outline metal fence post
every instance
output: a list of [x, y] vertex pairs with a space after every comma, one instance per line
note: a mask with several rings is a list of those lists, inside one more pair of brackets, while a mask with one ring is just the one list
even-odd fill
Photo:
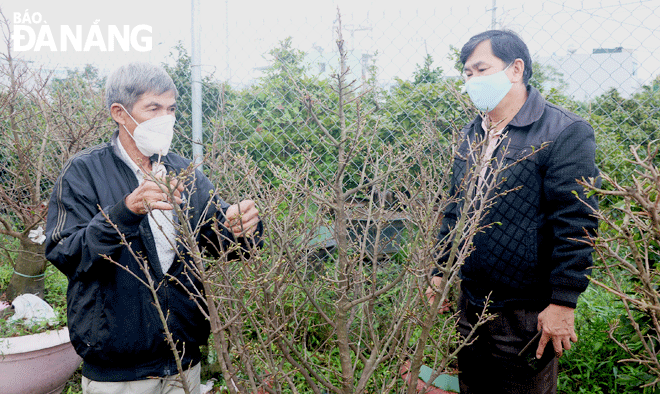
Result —
[[193, 159], [195, 163], [201, 163], [203, 156], [203, 151], [202, 140], [203, 136], [202, 123], [202, 95], [201, 72], [201, 43], [200, 38], [201, 34], [200, 7], [200, 0], [191, 0], [191, 32], [192, 50], [191, 67], [192, 111], [192, 145]]

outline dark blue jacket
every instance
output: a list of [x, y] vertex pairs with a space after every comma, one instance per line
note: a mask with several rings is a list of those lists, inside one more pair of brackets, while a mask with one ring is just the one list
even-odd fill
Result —
[[[485, 296], [491, 292], [495, 307], [508, 304], [529, 305], [542, 308], [551, 303], [575, 308], [579, 294], [589, 285], [587, 275], [592, 264], [592, 248], [584, 242], [586, 230], [593, 235], [597, 228], [597, 221], [592, 214], [592, 209], [597, 207], [596, 197], [586, 197], [576, 180], [598, 176], [595, 160], [595, 141], [593, 129], [585, 120], [562, 108], [548, 103], [535, 88], [529, 88], [526, 102], [507, 127], [508, 132], [493, 157], [506, 167], [498, 176], [499, 185], [495, 193], [507, 191], [496, 198], [481, 222], [489, 226], [474, 236], [473, 250], [461, 268], [462, 288], [473, 303], [482, 303]], [[449, 205], [445, 211], [439, 239], [445, 238], [456, 223], [463, 205], [464, 191], [461, 184], [472, 163], [468, 151], [470, 144], [483, 138], [482, 119], [478, 117], [462, 130], [462, 140], [454, 159], [451, 195], [458, 197], [457, 202]], [[448, 257], [446, 253], [438, 260], [441, 265]], [[579, 201], [575, 193], [589, 204]]]
[[[151, 277], [159, 284], [158, 299], [168, 317], [168, 326], [181, 350], [185, 350], [184, 365], [188, 367], [200, 361], [199, 346], [208, 343], [209, 322], [190, 295], [202, 286], [188, 271], [191, 260], [182, 245], [178, 245], [178, 254], [168, 272], [179, 281], [164, 280], [147, 215], [136, 215], [125, 206], [124, 198], [139, 186], [136, 176], [118, 155], [117, 146], [107, 143], [80, 152], [67, 163], [57, 181], [50, 201], [47, 221], [46, 258], [68, 277], [67, 308], [69, 330], [73, 346], [84, 361], [83, 375], [95, 381], [123, 381], [144, 379], [150, 376], [165, 376], [177, 373], [173, 355], [165, 339], [163, 327], [150, 290], [130, 274], [146, 279], [131, 251], [123, 244], [118, 232], [103, 215], [102, 210], [125, 236], [134, 253], [147, 257]], [[189, 221], [192, 229], [202, 222], [199, 244], [212, 253], [235, 239], [224, 229], [224, 241], [219, 241], [211, 227], [209, 219], [215, 216], [221, 220], [229, 204], [217, 198], [210, 202], [213, 187], [208, 179], [198, 170], [187, 183], [183, 196], [189, 208]], [[171, 153], [161, 159], [167, 170], [178, 173], [189, 166], [190, 161]], [[106, 256], [127, 268], [130, 273], [107, 260]], [[215, 240], [214, 245], [207, 245], [208, 240]]]

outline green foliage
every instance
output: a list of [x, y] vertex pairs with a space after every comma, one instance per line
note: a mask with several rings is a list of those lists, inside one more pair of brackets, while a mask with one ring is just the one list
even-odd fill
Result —
[[[320, 176], [329, 176], [336, 168], [331, 159], [333, 153], [318, 127], [311, 120], [303, 101], [303, 95], [307, 95], [307, 99], [314, 102], [319, 102], [327, 97], [336, 97], [328, 82], [308, 75], [303, 62], [304, 52], [293, 48], [291, 37], [280, 42], [280, 46], [270, 51], [271, 63], [258, 84], [243, 91], [238, 98], [231, 118], [240, 119], [240, 127], [229, 131], [234, 141], [244, 141], [246, 150], [253, 158], [268, 181], [277, 184], [274, 172], [278, 168], [294, 168], [303, 161], [302, 155], [311, 155], [318, 163], [317, 170]], [[329, 112], [333, 109], [329, 108], [325, 111], [321, 111], [316, 115], [335, 138], [338, 132], [338, 119]]]
[[0, 337], [5, 338], [37, 334], [52, 330], [56, 330], [65, 326], [66, 326], [66, 314], [62, 320], [62, 316], [61, 311], [56, 311], [58, 319], [58, 324], [48, 324], [44, 322], [31, 325], [26, 324], [20, 321], [12, 322], [4, 318], [0, 318]]
[[432, 68], [433, 58], [428, 55], [423, 66], [418, 66], [413, 74], [414, 82], [402, 80], [396, 77], [395, 84], [385, 96], [380, 124], [379, 139], [383, 144], [387, 144], [404, 146], [419, 137], [425, 127], [429, 127], [438, 131], [438, 139], [440, 144], [449, 144], [454, 130], [469, 122], [476, 112], [467, 111], [460, 98], [460, 93], [463, 83], [462, 78], [444, 78], [442, 68]]
[[[657, 140], [660, 136], [658, 132], [660, 125], [660, 93], [653, 87], [657, 85], [657, 79], [650, 85], [645, 86], [630, 98], [623, 98], [618, 91], [612, 89], [587, 104], [583, 104], [580, 112], [591, 124], [595, 130], [598, 149], [597, 156], [597, 161], [602, 171], [608, 173], [613, 179], [621, 181], [630, 178], [635, 168], [629, 161], [631, 148], [637, 149], [638, 146], [645, 146], [647, 142]], [[611, 197], [608, 201], [615, 201]]]
[[431, 55], [427, 54], [424, 60], [424, 66], [417, 64], [417, 68], [415, 72], [413, 72], [413, 84], [418, 85], [424, 83], [436, 83], [440, 82], [443, 72], [442, 68], [438, 67], [432, 69], [433, 59]]
[[16, 253], [19, 243], [16, 238], [5, 236], [0, 234], [0, 294], [2, 294], [2, 290], [6, 288], [12, 276], [14, 261], [16, 258]]
[[543, 65], [533, 60], [532, 65], [533, 72], [529, 82], [530, 85], [538, 89], [542, 93], [544, 93], [549, 96], [554, 95], [549, 93], [560, 94], [565, 89], [567, 85], [563, 79], [563, 74], [559, 73], [554, 67], [547, 65]]
[[454, 65], [454, 70], [458, 71], [458, 73], [462, 75], [464, 69], [463, 65], [460, 60], [460, 55], [461, 49], [453, 45], [450, 45], [450, 52], [447, 56], [447, 59], [452, 61]]
[[[566, 393], [580, 393], [591, 394], [615, 392], [620, 393], [654, 393], [656, 389], [649, 388], [642, 390], [640, 386], [652, 380], [651, 376], [640, 365], [621, 364], [619, 360], [628, 359], [628, 354], [614, 343], [607, 335], [611, 325], [620, 320], [625, 313], [623, 305], [615, 296], [596, 286], [590, 286], [584, 294], [580, 297], [576, 311], [576, 330], [579, 339], [566, 354], [559, 360], [559, 392]], [[635, 336], [629, 325], [617, 331], [616, 336], [627, 342]], [[632, 283], [628, 284], [632, 291]]]

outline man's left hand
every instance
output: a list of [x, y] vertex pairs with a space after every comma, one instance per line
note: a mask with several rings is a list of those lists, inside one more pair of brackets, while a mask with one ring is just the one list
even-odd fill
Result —
[[557, 357], [561, 357], [564, 349], [568, 351], [571, 347], [571, 342], [577, 342], [577, 336], [574, 329], [574, 308], [551, 304], [538, 315], [538, 329], [543, 331], [536, 353], [536, 358], [541, 358], [547, 343], [551, 340]]
[[254, 201], [250, 200], [244, 200], [237, 204], [230, 206], [225, 213], [226, 221], [222, 224], [231, 231], [236, 236], [249, 236], [256, 228], [260, 220], [259, 213]]

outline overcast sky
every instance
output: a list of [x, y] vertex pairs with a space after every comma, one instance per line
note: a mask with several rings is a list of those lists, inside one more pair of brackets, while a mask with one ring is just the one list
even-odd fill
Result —
[[[287, 36], [292, 36], [294, 47], [310, 52], [315, 46], [328, 53], [334, 49], [333, 29], [338, 6], [342, 12], [347, 44], [351, 49], [377, 54], [376, 59], [381, 79], [390, 79], [395, 76], [409, 78], [416, 65], [421, 64], [426, 53], [432, 54], [438, 65], [448, 70], [452, 65], [446, 60], [450, 44], [459, 47], [472, 35], [490, 28], [492, 0], [475, 0], [468, 2], [413, 0], [315, 0], [250, 1], [246, 0], [199, 0], [201, 9], [202, 59], [205, 73], [213, 72], [221, 79], [231, 77], [233, 82], [246, 83], [259, 74], [257, 69], [268, 64], [266, 52]], [[640, 79], [646, 81], [660, 72], [660, 0], [635, 0], [571, 1], [563, 4], [559, 1], [532, 2], [520, 0], [498, 0], [496, 14], [498, 23], [519, 32], [528, 44], [534, 56], [565, 55], [570, 48], [580, 53], [590, 53], [595, 47], [622, 47], [633, 50], [640, 63]], [[48, 24], [59, 42], [60, 26], [74, 27], [81, 24], [85, 37], [94, 23], [100, 27], [106, 41], [108, 26], [131, 26], [146, 25], [151, 27], [152, 51], [141, 52], [132, 48], [127, 52], [117, 49], [103, 52], [94, 46], [89, 52], [71, 50], [53, 52], [49, 49], [16, 53], [19, 57], [55, 68], [78, 67], [90, 62], [104, 72], [131, 60], [162, 62], [179, 40], [190, 49], [191, 25], [191, 1], [155, 1], [119, 0], [105, 2], [34, 0], [0, 0], [0, 7], [10, 22], [14, 23], [14, 13], [33, 16], [37, 11], [42, 17], [42, 23], [30, 25], [37, 34], [42, 25]]]

